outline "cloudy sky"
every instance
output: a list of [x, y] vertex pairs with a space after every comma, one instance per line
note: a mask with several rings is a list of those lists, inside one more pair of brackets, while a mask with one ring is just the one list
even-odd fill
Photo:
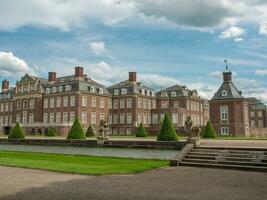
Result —
[[176, 84], [186, 85], [191, 89], [197, 89], [203, 97], [211, 98], [221, 83], [221, 72], [225, 69], [224, 58], [228, 59], [229, 67], [233, 71], [235, 84], [243, 91], [244, 96], [255, 96], [267, 103], [267, 0], [261, 0], [107, 0], [0, 0], [0, 76], [11, 80], [13, 85], [22, 74], [27, 73], [46, 78], [48, 71], [57, 71], [59, 76], [73, 74], [73, 67], [79, 65], [84, 67], [87, 74], [93, 79], [107, 86], [127, 78], [128, 71], [137, 71], [139, 80], [156, 89], [167, 87]]

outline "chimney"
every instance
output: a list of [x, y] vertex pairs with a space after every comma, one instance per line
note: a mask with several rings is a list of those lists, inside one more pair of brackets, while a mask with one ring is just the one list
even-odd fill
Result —
[[5, 80], [2, 81], [2, 92], [6, 92], [9, 88], [9, 81], [5, 79]]
[[57, 82], [56, 81], [56, 72], [49, 72], [48, 75], [48, 79], [49, 83]]
[[132, 82], [136, 82], [137, 81], [137, 77], [136, 72], [129, 72], [129, 81]]
[[75, 66], [75, 78], [78, 79], [83, 78], [83, 67], [81, 67], [77, 66], [76, 68]]
[[230, 71], [224, 71], [223, 74], [223, 81], [226, 82], [231, 82], [232, 80], [232, 72]]

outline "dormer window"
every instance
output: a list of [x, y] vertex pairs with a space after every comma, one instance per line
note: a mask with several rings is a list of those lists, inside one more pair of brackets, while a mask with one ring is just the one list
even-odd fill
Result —
[[177, 93], [173, 91], [171, 93], [171, 97], [176, 97], [177, 95]]
[[94, 86], [90, 87], [90, 92], [94, 93], [95, 92], [95, 88], [93, 87]]
[[114, 95], [119, 95], [119, 90], [115, 89], [117, 90], [114, 90]]
[[127, 89], [123, 88], [122, 90], [122, 94], [127, 94]]
[[52, 93], [56, 93], [57, 92], [57, 88], [55, 87], [52, 88]]
[[64, 82], [64, 78], [62, 78], [61, 77], [60, 82]]
[[50, 88], [46, 88], [46, 94], [49, 94], [50, 92]]
[[151, 91], [151, 96], [153, 96], [154, 98], [155, 94], [154, 91]]
[[70, 85], [66, 85], [65, 87], [65, 91], [70, 91], [71, 90], [71, 86]]
[[145, 89], [142, 89], [141, 91], [142, 95], [145, 95]]
[[150, 97], [150, 91], [148, 89], [146, 93], [148, 97], [149, 95]]
[[59, 86], [59, 92], [62, 92], [63, 91], [63, 87], [61, 86]]
[[99, 88], [99, 94], [103, 94], [103, 88]]
[[226, 90], [222, 90], [221, 96], [222, 95], [223, 96], [227, 96], [227, 91]]

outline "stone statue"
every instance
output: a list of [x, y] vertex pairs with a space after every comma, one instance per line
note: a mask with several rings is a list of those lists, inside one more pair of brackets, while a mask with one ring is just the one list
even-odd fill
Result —
[[100, 127], [98, 131], [99, 133], [99, 135], [97, 139], [102, 140], [108, 140], [109, 138], [109, 127], [108, 122], [104, 120], [100, 120]]
[[185, 122], [185, 128], [184, 126], [187, 135], [190, 140], [192, 136], [192, 131], [193, 121], [191, 120], [191, 116], [188, 116], [186, 121]]

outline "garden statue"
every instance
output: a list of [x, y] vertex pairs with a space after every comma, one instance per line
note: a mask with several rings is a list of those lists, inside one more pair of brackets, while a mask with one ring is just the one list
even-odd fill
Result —
[[109, 127], [108, 122], [104, 120], [100, 120], [100, 127], [98, 131], [99, 133], [99, 137], [98, 135], [97, 139], [102, 140], [108, 140], [109, 138]]
[[188, 142], [192, 143], [193, 142], [193, 138], [191, 137], [195, 136], [197, 141], [199, 141], [200, 138], [201, 128], [196, 126], [193, 126], [193, 121], [192, 121], [190, 116], [188, 116], [186, 121], [185, 122], [185, 129], [187, 136], [188, 136], [187, 141]]

